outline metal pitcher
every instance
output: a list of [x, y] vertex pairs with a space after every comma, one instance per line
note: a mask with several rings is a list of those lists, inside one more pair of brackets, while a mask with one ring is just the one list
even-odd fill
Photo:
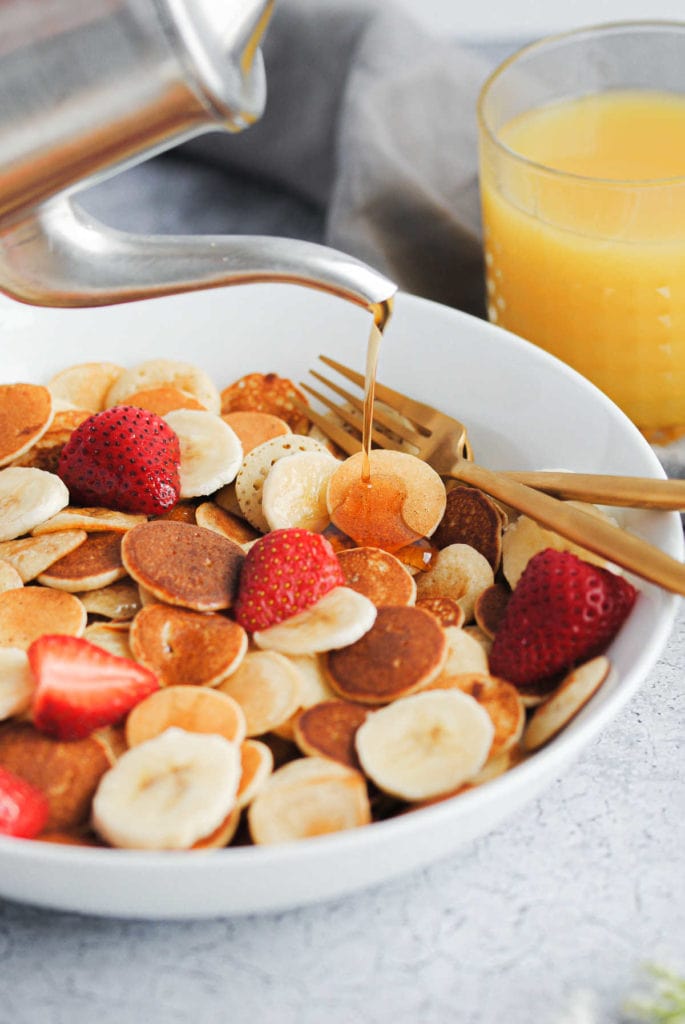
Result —
[[241, 131], [261, 116], [266, 96], [264, 68], [259, 44], [272, 12], [272, 0], [5, 0], [0, 5], [0, 291], [29, 304], [56, 306], [94, 306], [232, 284], [262, 281], [289, 281], [328, 291], [368, 308], [380, 324], [386, 319], [395, 285], [363, 263], [337, 251], [308, 242], [257, 236], [140, 236], [113, 230], [90, 217], [72, 200], [77, 191], [207, 130]]

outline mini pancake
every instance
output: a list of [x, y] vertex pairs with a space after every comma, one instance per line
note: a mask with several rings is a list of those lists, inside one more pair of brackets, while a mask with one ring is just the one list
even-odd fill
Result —
[[207, 529], [186, 523], [169, 521], [154, 521], [136, 527], [126, 534], [122, 543], [122, 557], [125, 568], [132, 578], [161, 601], [199, 611], [214, 611], [230, 607], [236, 593], [240, 571], [245, 555], [239, 545]]
[[91, 411], [79, 409], [72, 410], [68, 409], [55, 412], [52, 422], [44, 434], [20, 457], [13, 460], [13, 465], [41, 469], [53, 473], [57, 472], [61, 452], [74, 430], [91, 415]]
[[16, 589], [23, 586], [23, 582], [18, 572], [10, 563], [0, 559], [0, 592]]
[[238, 828], [241, 819], [240, 808], [234, 807], [223, 821], [210, 835], [196, 841], [190, 848], [192, 850], [207, 850], [224, 848], [231, 842]]
[[115, 656], [134, 659], [129, 642], [129, 634], [130, 628], [129, 623], [98, 622], [87, 626], [83, 635], [89, 642], [104, 649]]
[[223, 414], [222, 418], [236, 433], [241, 443], [244, 455], [265, 441], [290, 433], [291, 429], [287, 422], [279, 416], [264, 411], [235, 411]]
[[456, 543], [440, 550], [427, 571], [421, 574], [417, 580], [417, 588], [418, 598], [431, 597], [450, 597], [463, 608], [466, 623], [473, 619], [475, 601], [479, 593], [494, 582], [492, 567], [483, 555], [470, 545]]
[[305, 757], [286, 764], [273, 773], [252, 802], [248, 810], [248, 822], [251, 837], [257, 845], [291, 841], [335, 832], [368, 824], [371, 818], [366, 782], [360, 773], [327, 758]]
[[212, 380], [204, 371], [190, 363], [168, 358], [158, 358], [144, 361], [124, 371], [117, 379], [108, 391], [105, 401], [106, 407], [125, 404], [129, 396], [144, 390], [160, 387], [173, 387], [191, 395], [207, 410], [218, 413], [220, 409], [220, 399], [218, 391]]
[[214, 503], [224, 510], [231, 514], [240, 518], [244, 518], [237, 498], [235, 481], [219, 489], [213, 496]]
[[69, 830], [84, 824], [89, 818], [91, 801], [101, 777], [112, 765], [102, 744], [93, 735], [80, 740], [60, 741], [42, 734], [26, 721], [4, 724], [0, 729], [0, 765], [19, 776], [42, 791], [47, 797], [50, 810], [45, 831]]
[[184, 684], [195, 686], [214, 686], [237, 668], [247, 650], [248, 643], [246, 631], [235, 622], [218, 614], [197, 612], [163, 604], [153, 604], [137, 612], [131, 626], [130, 641], [134, 657], [157, 675], [161, 686]]
[[97, 615], [114, 621], [126, 621], [132, 619], [141, 608], [141, 604], [138, 586], [129, 579], [124, 579], [105, 587], [77, 594], [89, 614]]
[[376, 620], [370, 630], [355, 643], [339, 650], [329, 652], [327, 660], [327, 672], [330, 683], [337, 694], [349, 700], [372, 705], [384, 704], [423, 688], [440, 673], [448, 653], [448, 645], [445, 632], [432, 614], [424, 610], [413, 607], [384, 607], [378, 609]]
[[241, 809], [249, 805], [266, 782], [273, 770], [274, 760], [271, 749], [263, 742], [253, 739], [246, 739], [241, 745], [241, 776], [236, 798], [236, 806]]
[[567, 674], [555, 691], [534, 712], [525, 732], [523, 746], [528, 751], [536, 750], [555, 737], [586, 704], [606, 680], [611, 667], [610, 661], [604, 656], [599, 656], [577, 667]]
[[162, 417], [168, 413], [180, 409], [201, 410], [205, 408], [194, 396], [175, 387], [166, 385], [137, 391], [127, 397], [126, 404], [143, 409]]
[[91, 414], [104, 410], [106, 394], [124, 370], [117, 364], [102, 361], [77, 364], [68, 367], [54, 375], [48, 382], [48, 387], [54, 397], [63, 400], [80, 409], [90, 410]]
[[509, 588], [496, 582], [491, 586], [484, 589], [477, 597], [474, 607], [474, 615], [476, 623], [488, 637], [494, 638], [511, 595]]
[[140, 514], [130, 514], [98, 507], [91, 508], [67, 506], [58, 513], [32, 530], [32, 535], [37, 536], [69, 529], [79, 529], [84, 530], [88, 533], [101, 532], [118, 532], [123, 533], [134, 526], [147, 521], [147, 516]]
[[121, 559], [121, 534], [107, 531], [87, 535], [87, 539], [71, 552], [52, 564], [47, 570], [38, 576], [39, 582], [48, 587], [73, 593], [99, 589], [124, 577], [126, 572]]
[[464, 612], [460, 605], [452, 598], [444, 597], [425, 597], [416, 599], [416, 606], [432, 613], [438, 620], [443, 627], [453, 626], [459, 628], [464, 624], [465, 618]]
[[494, 501], [480, 490], [466, 486], [459, 486], [452, 489], [447, 493], [445, 513], [432, 538], [437, 547], [444, 548], [456, 543], [469, 545], [481, 553], [490, 564], [495, 573], [498, 569], [502, 554], [502, 517], [500, 511]]
[[221, 415], [241, 411], [253, 411], [269, 413], [285, 421], [293, 432], [299, 434], [306, 434], [311, 422], [297, 407], [295, 403], [300, 401], [305, 407], [309, 404], [306, 396], [291, 380], [281, 377], [274, 373], [251, 373], [235, 381], [221, 391]]
[[357, 770], [361, 769], [355, 746], [356, 731], [365, 720], [369, 710], [358, 704], [343, 700], [327, 700], [312, 706], [299, 714], [294, 723], [294, 739], [304, 755], [327, 757]]
[[486, 673], [488, 669], [488, 657], [483, 647], [465, 628], [451, 627], [443, 627], [448, 645], [448, 654], [442, 670], [442, 675], [447, 676], [469, 672], [481, 672]]
[[261, 534], [251, 526], [242, 518], [225, 510], [213, 502], [204, 502], [197, 507], [195, 514], [197, 525], [213, 531], [241, 545], [247, 544], [259, 538]]
[[37, 586], [27, 586], [20, 589], [13, 589], [0, 594], [0, 646], [9, 646], [27, 649], [35, 639], [47, 633], [60, 633], [81, 637], [86, 627], [87, 613], [81, 602], [72, 594]]
[[288, 658], [274, 651], [255, 651], [247, 654], [235, 672], [219, 684], [218, 691], [231, 697], [241, 706], [245, 715], [248, 737], [261, 736], [286, 722], [300, 707], [300, 677]]
[[126, 719], [125, 734], [129, 747], [135, 746], [161, 734], [170, 727], [177, 727], [193, 733], [216, 734], [231, 742], [242, 743], [245, 738], [246, 727], [245, 718], [241, 708], [234, 700], [214, 689], [191, 686], [177, 685], [156, 691], [138, 704], [130, 711]]
[[369, 598], [378, 607], [392, 605], [397, 606], [414, 604], [416, 596], [416, 585], [413, 578], [398, 559], [388, 552], [376, 547], [360, 547], [341, 551], [338, 557], [346, 581], [346, 585]]
[[482, 648], [485, 653], [487, 659], [489, 659], [493, 644], [493, 639], [489, 636], [476, 624], [473, 624], [463, 627], [464, 634], [475, 640]]
[[354, 538], [359, 546], [376, 546], [392, 552], [431, 535], [443, 516], [446, 498], [445, 489], [442, 479], [427, 463], [407, 453], [378, 449], [370, 452], [371, 477], [368, 483], [361, 481], [363, 453], [358, 453], [345, 460], [329, 482], [327, 497], [328, 508], [333, 524], [344, 533]]
[[194, 502], [181, 500], [171, 509], [152, 518], [155, 520], [179, 522], [194, 524], [196, 523], [196, 506]]
[[53, 418], [53, 403], [52, 396], [48, 388], [36, 384], [17, 383], [0, 385], [0, 466], [4, 466], [26, 453], [47, 430]]
[[466, 673], [454, 675], [450, 677], [442, 676], [427, 688], [458, 689], [474, 698], [484, 707], [494, 725], [494, 734], [488, 758], [496, 757], [514, 747], [519, 741], [522, 735], [526, 717], [524, 707], [517, 690], [512, 684], [486, 673]]
[[25, 583], [37, 577], [54, 563], [80, 546], [86, 541], [87, 535], [84, 530], [72, 529], [49, 534], [41, 537], [31, 536], [0, 543], [0, 558], [12, 565]]

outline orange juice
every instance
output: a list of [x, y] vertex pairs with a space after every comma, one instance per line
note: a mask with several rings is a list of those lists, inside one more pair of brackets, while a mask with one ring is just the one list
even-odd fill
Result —
[[489, 315], [492, 320], [554, 353], [596, 383], [651, 437], [666, 439], [685, 431], [685, 96], [663, 92], [620, 89], [547, 104], [508, 121], [496, 133], [501, 152], [496, 160], [485, 144], [481, 156], [481, 186]]

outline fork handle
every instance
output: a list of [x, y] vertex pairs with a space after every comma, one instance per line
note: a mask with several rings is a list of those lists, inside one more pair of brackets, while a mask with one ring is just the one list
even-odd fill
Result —
[[655, 583], [669, 591], [685, 596], [685, 566], [656, 547], [624, 530], [559, 500], [502, 475], [492, 472], [466, 460], [460, 460], [452, 466], [446, 475], [470, 483], [575, 543], [609, 560], [643, 579]]
[[602, 503], [612, 506], [685, 511], [685, 479], [657, 479], [627, 476], [592, 474], [583, 474], [568, 472], [507, 471], [497, 474], [560, 498]]

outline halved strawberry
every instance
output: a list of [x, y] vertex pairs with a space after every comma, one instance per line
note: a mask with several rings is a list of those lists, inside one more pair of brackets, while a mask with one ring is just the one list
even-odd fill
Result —
[[43, 636], [32, 643], [27, 652], [30, 666], [37, 684], [33, 700], [33, 718], [36, 729], [62, 740], [83, 738], [99, 727], [115, 723], [145, 697], [160, 687], [155, 674], [133, 660], [113, 655], [83, 639], [57, 634]]
[[586, 562], [571, 553], [550, 548], [540, 552], [530, 559], [509, 600], [494, 640], [489, 661], [491, 673], [520, 686], [547, 680], [604, 651], [614, 638], [633, 606], [637, 592], [626, 579], [600, 567]]
[[49, 816], [49, 804], [46, 796], [38, 789], [10, 771], [0, 766], [0, 834], [24, 838], [35, 838], [43, 829]]
[[333, 587], [344, 585], [345, 579], [339, 560], [329, 541], [320, 534], [300, 528], [274, 530], [258, 540], [249, 550], [242, 567], [238, 593], [234, 606], [236, 620], [249, 632], [264, 630], [312, 606]]

